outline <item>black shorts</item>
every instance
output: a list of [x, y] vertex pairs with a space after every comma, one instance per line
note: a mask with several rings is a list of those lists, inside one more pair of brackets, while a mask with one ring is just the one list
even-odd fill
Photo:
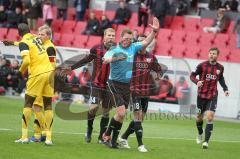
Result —
[[197, 109], [198, 107], [197, 113], [200, 114], [204, 114], [206, 110], [207, 111], [211, 111], [215, 112], [217, 107], [217, 96], [218, 98], [217, 94], [213, 99], [206, 99], [199, 97], [197, 97]]
[[133, 111], [136, 112], [136, 111], [140, 111], [140, 110], [145, 113], [147, 112], [149, 99], [148, 97], [136, 97], [132, 96], [133, 107]]
[[129, 104], [130, 96], [130, 84], [128, 83], [124, 83], [116, 81], [109, 80], [108, 82], [109, 88], [111, 92], [112, 93], [114, 98], [115, 104], [118, 107], [124, 105], [125, 105], [126, 110], [127, 109]]
[[114, 100], [112, 95], [108, 89], [101, 88], [92, 86], [91, 89], [90, 96], [90, 100], [91, 104], [98, 104], [102, 103], [102, 107], [105, 108], [112, 108], [114, 104]]

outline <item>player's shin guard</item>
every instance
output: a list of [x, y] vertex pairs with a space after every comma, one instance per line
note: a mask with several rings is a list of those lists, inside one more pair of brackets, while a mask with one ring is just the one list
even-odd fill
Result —
[[47, 141], [51, 141], [52, 131], [53, 117], [53, 110], [46, 110], [45, 112], [45, 116], [46, 130], [46, 139]]
[[211, 136], [213, 129], [213, 122], [208, 121], [206, 125], [205, 132], [205, 142], [209, 143], [208, 142]]
[[27, 107], [23, 109], [22, 122], [22, 139], [27, 139], [28, 137], [28, 128], [29, 122], [31, 118], [32, 110], [32, 108], [29, 108]]
[[138, 146], [144, 145], [143, 144], [142, 138], [143, 134], [142, 122], [140, 121], [135, 121], [134, 124], [134, 128], [138, 143]]
[[35, 112], [34, 128], [34, 136], [36, 139], [40, 139], [42, 131], [44, 130], [45, 123], [44, 116], [42, 111], [38, 112]]
[[203, 132], [203, 121], [199, 121], [199, 123], [197, 120], [196, 125], [198, 130], [198, 134], [201, 135]]
[[127, 129], [122, 136], [122, 139], [128, 139], [129, 135], [130, 135], [135, 132], [133, 131], [135, 130], [134, 127], [134, 120], [132, 120], [129, 124], [128, 128]]
[[102, 138], [103, 133], [106, 131], [108, 125], [109, 119], [109, 117], [106, 117], [102, 116], [100, 123], [100, 128], [99, 139], [103, 139]]

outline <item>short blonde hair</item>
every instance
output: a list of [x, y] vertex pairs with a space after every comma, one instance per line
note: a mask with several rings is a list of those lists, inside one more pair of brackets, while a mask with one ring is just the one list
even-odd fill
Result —
[[128, 28], [126, 28], [121, 32], [120, 36], [122, 37], [126, 34], [131, 34], [132, 36], [133, 32]]
[[52, 32], [51, 28], [47, 25], [44, 25], [38, 28], [39, 31], [46, 30], [46, 34], [50, 36], [52, 36]]

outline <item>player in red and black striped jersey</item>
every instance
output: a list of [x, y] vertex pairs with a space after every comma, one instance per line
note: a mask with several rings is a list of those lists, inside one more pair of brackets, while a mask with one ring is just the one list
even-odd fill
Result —
[[[119, 139], [120, 146], [124, 148], [130, 148], [128, 145], [127, 138], [128, 140], [129, 135], [135, 132], [137, 138], [138, 144], [138, 150], [141, 152], [147, 152], [147, 149], [144, 147], [142, 139], [143, 128], [142, 127], [142, 123], [144, 115], [147, 111], [148, 105], [148, 97], [153, 93], [155, 85], [154, 84], [154, 80], [151, 74], [151, 70], [157, 73], [158, 77], [162, 76], [163, 73], [161, 65], [158, 63], [157, 59], [153, 54], [149, 53], [145, 49], [137, 53], [134, 58], [134, 62], [133, 66], [132, 75], [130, 86], [131, 93], [132, 97], [134, 116], [134, 120], [130, 122], [129, 126], [123, 135]], [[142, 41], [147, 37], [144, 35], [139, 35], [138, 40], [138, 41]]]
[[[218, 48], [211, 48], [209, 51], [209, 57], [208, 61], [203, 62], [199, 64], [194, 72], [192, 72], [190, 78], [198, 87], [197, 103], [198, 113], [196, 119], [196, 123], [198, 131], [197, 142], [199, 144], [201, 143], [203, 131], [202, 127], [203, 125], [203, 118], [205, 111], [207, 118], [207, 122], [205, 130], [205, 139], [203, 144], [203, 148], [208, 148], [208, 144], [213, 128], [213, 123], [214, 113], [216, 109], [217, 105], [217, 101], [218, 93], [217, 87], [218, 81], [222, 87], [225, 94], [225, 96], [229, 96], [229, 93], [228, 88], [225, 82], [223, 74], [224, 72], [224, 66], [218, 63], [217, 60], [218, 57], [220, 52], [219, 52]], [[199, 76], [199, 78], [195, 77]]]
[[66, 71], [61, 73], [63, 74], [67, 74], [71, 72], [71, 70], [77, 69], [78, 68], [92, 61], [93, 61], [93, 71], [91, 81], [91, 91], [90, 96], [91, 104], [90, 109], [88, 113], [88, 123], [87, 132], [85, 138], [86, 142], [91, 142], [91, 138], [93, 127], [93, 122], [99, 107], [98, 106], [101, 101], [102, 105], [103, 113], [101, 120], [100, 125], [99, 144], [102, 140], [102, 135], [105, 131], [109, 121], [109, 111], [113, 104], [114, 103], [111, 97], [111, 93], [107, 91], [107, 83], [109, 75], [110, 68], [109, 64], [103, 64], [103, 60], [102, 59], [105, 54], [109, 48], [110, 49], [114, 44], [115, 38], [115, 30], [111, 28], [109, 28], [104, 31], [103, 43], [95, 46], [94, 47], [90, 49], [90, 54], [73, 65], [69, 68], [65, 70]]

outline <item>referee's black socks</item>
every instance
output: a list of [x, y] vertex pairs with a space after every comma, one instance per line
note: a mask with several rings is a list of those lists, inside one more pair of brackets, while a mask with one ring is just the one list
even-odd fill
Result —
[[143, 133], [142, 122], [140, 121], [134, 121], [134, 128], [136, 136], [138, 142], [138, 146], [144, 145], [143, 144], [142, 139]]
[[196, 125], [198, 130], [198, 134], [201, 135], [202, 135], [203, 131], [203, 121], [199, 121], [199, 123], [197, 120]]
[[128, 128], [127, 129], [122, 136], [123, 139], [128, 139], [129, 135], [130, 135], [135, 132], [133, 131], [135, 130], [134, 127], [134, 120], [132, 120], [129, 124]]
[[213, 122], [209, 122], [209, 120], [206, 125], [205, 132], [205, 142], [209, 143], [208, 142], [211, 136], [213, 129]]

